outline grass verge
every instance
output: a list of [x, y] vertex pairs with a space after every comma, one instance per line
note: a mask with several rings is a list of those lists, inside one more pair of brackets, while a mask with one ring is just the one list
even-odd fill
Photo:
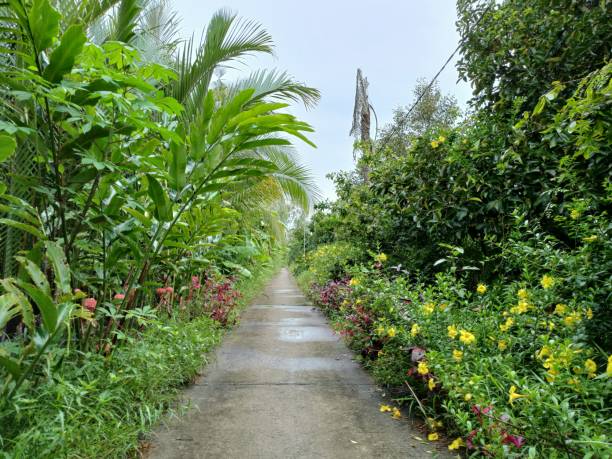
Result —
[[[193, 320], [159, 319], [149, 323], [145, 331], [130, 337], [107, 358], [95, 353], [82, 354], [75, 351], [65, 351], [59, 363], [49, 362], [47, 381], [26, 391], [10, 405], [0, 404], [0, 458], [117, 458], [137, 456], [139, 443], [164, 414], [175, 400], [180, 389], [193, 380], [206, 360], [206, 356], [220, 341], [224, 331], [217, 322], [207, 317], [199, 317]], [[239, 281], [238, 288], [241, 292], [240, 309], [246, 307], [278, 270], [283, 262], [276, 258], [250, 278]]]

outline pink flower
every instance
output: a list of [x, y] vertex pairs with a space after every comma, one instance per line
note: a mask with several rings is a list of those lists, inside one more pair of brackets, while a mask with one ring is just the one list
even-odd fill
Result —
[[201, 286], [200, 281], [198, 276], [192, 276], [192, 280], [191, 278], [192, 283], [192, 287], [195, 289], [199, 289]]
[[121, 300], [125, 299], [125, 294], [121, 293], [118, 293], [114, 295], [114, 299], [117, 300]]
[[162, 296], [166, 293], [166, 289], [162, 287], [156, 289], [156, 294], [161, 297]]
[[174, 291], [173, 287], [166, 287], [165, 290], [166, 293], [173, 293]]
[[82, 303], [83, 307], [89, 311], [93, 313], [95, 311], [97, 304], [97, 300], [94, 298], [85, 298]]

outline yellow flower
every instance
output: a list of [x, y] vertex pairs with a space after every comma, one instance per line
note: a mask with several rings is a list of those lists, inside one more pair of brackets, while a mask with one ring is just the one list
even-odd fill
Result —
[[521, 300], [518, 304], [510, 309], [510, 312], [514, 314], [520, 314], [525, 313], [528, 311], [529, 305], [526, 301]]
[[584, 242], [591, 243], [597, 240], [599, 238], [595, 235], [590, 235], [592, 236], [585, 237], [582, 239]]
[[436, 140], [432, 140], [430, 144], [433, 149], [435, 149], [439, 146], [439, 142]]
[[465, 445], [464, 441], [460, 438], [456, 438], [448, 447], [449, 450], [456, 450], [464, 446], [466, 446]]
[[437, 140], [438, 140], [439, 143], [441, 143], [445, 142], [446, 138], [445, 137], [441, 135], [442, 136], [439, 136]]
[[360, 281], [356, 278], [351, 278], [351, 280], [349, 282], [349, 286], [356, 286], [360, 285]]
[[375, 261], [382, 263], [386, 262], [388, 258], [386, 254], [384, 253], [380, 253], [374, 257]]
[[463, 352], [455, 349], [452, 353], [455, 361], [459, 362], [462, 360], [463, 356]]
[[504, 340], [500, 340], [498, 343], [498, 348], [501, 352], [502, 351], [506, 350], [507, 346], [507, 342]]
[[607, 364], [606, 375], [608, 376], [612, 376], [612, 356], [611, 354], [608, 358]]
[[518, 294], [519, 299], [524, 300], [526, 300], [528, 297], [528, 293], [526, 289], [519, 289]]
[[392, 417], [395, 419], [400, 419], [401, 417], [401, 412], [398, 408], [394, 407]]
[[591, 378], [595, 377], [595, 374], [597, 370], [597, 364], [591, 359], [587, 359], [585, 362], [584, 366], [588, 374], [588, 377]]
[[548, 275], [544, 275], [541, 280], [540, 282], [542, 287], [545, 289], [550, 289], [553, 285], [555, 281], [555, 280], [552, 276]]
[[417, 336], [420, 332], [421, 328], [418, 324], [413, 324], [411, 328], [411, 336], [413, 337]]
[[512, 318], [508, 318], [505, 323], [499, 326], [501, 331], [505, 332], [509, 330], [510, 328], [514, 324], [514, 320]]
[[387, 330], [387, 335], [391, 338], [395, 337], [396, 335], [396, 329], [393, 327], [392, 327]]
[[392, 411], [392, 407], [388, 405], [381, 404], [379, 410], [379, 411], [385, 413], [383, 412], [388, 412]]
[[423, 307], [423, 312], [426, 316], [430, 315], [434, 312], [435, 308], [435, 305], [432, 303], [425, 303]]
[[572, 313], [565, 317], [564, 320], [564, 324], [569, 327], [573, 326], [581, 321], [581, 319], [578, 313], [576, 312], [572, 312]]
[[424, 362], [419, 362], [417, 368], [417, 372], [422, 375], [425, 375], [429, 373], [429, 369], [426, 363]]
[[588, 320], [591, 320], [593, 317], [593, 312], [591, 308], [589, 307], [586, 312], [586, 316]]
[[476, 338], [475, 337], [471, 332], [464, 330], [460, 330], [460, 341], [468, 345], [472, 344], [476, 342]]
[[448, 332], [448, 336], [452, 339], [456, 338], [458, 332], [455, 326], [453, 325], [449, 325], [447, 328]]
[[543, 359], [545, 357], [550, 356], [552, 352], [550, 348], [546, 345], [541, 348], [542, 349], [538, 352], [537, 356], [539, 359]]
[[430, 391], [433, 391], [435, 389], [436, 385], [436, 384], [433, 378], [430, 378], [428, 381], [428, 387]]
[[560, 315], [561, 315], [565, 314], [567, 310], [567, 306], [564, 304], [560, 304], [562, 303], [558, 304], [555, 307], [554, 313]]
[[570, 213], [570, 217], [574, 220], [577, 220], [580, 216], [581, 215], [579, 211], [576, 209], [572, 209]]
[[478, 293], [482, 295], [482, 294], [486, 293], [487, 289], [487, 287], [485, 284], [479, 283], [476, 290], [477, 290]]
[[528, 396], [516, 392], [517, 389], [515, 385], [511, 386], [511, 387], [509, 391], [509, 403], [512, 404], [513, 404], [514, 400], [521, 398], [525, 398]]
[[428, 425], [431, 430], [435, 430], [438, 428], [444, 427], [442, 421], [438, 421], [433, 418], [429, 417], [426, 420], [427, 425]]
[[439, 437], [438, 433], [434, 432], [432, 433], [430, 433], [427, 438], [429, 439], [427, 440], [434, 442], [432, 441], [436, 441], [440, 438]]
[[471, 393], [467, 393], [466, 395], [465, 393], [464, 400], [469, 402], [472, 398], [472, 394]]

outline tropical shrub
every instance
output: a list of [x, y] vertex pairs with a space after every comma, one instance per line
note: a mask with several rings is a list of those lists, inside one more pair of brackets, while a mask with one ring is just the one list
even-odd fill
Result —
[[[612, 32], [609, 2], [468, 1], [458, 1], [461, 41], [460, 75], [471, 82], [475, 91], [470, 110], [460, 123], [431, 122], [424, 131], [406, 117], [396, 117], [380, 140], [364, 150], [354, 171], [334, 174], [338, 199], [314, 216], [320, 221], [333, 222], [325, 244], [346, 244], [371, 255], [384, 251], [385, 262], [364, 260], [343, 266], [343, 277], [330, 276], [305, 287], [377, 378], [400, 393], [396, 396], [424, 416], [433, 442], [442, 428], [455, 438], [449, 449], [467, 448], [467, 454], [500, 457], [612, 457], [609, 430], [612, 362], [610, 295], [612, 268], [610, 206], [611, 94], [610, 39]], [[297, 257], [294, 266], [301, 272], [309, 272], [319, 247], [312, 236], [305, 257]]]
[[[91, 389], [97, 379], [108, 380], [115, 367], [106, 364], [114, 357], [129, 360], [133, 352], [147, 354], [153, 349], [134, 349], [137, 338], [152, 335], [169, 320], [174, 337], [182, 324], [191, 331], [186, 343], [170, 338], [159, 355], [172, 360], [178, 346], [189, 346], [197, 323], [203, 335], [217, 337], [219, 325], [232, 325], [241, 294], [276, 262], [278, 248], [285, 240], [289, 208], [307, 208], [317, 193], [308, 170], [297, 161], [291, 146], [296, 139], [312, 145], [306, 135], [313, 128], [285, 111], [291, 102], [314, 105], [320, 96], [317, 90], [296, 82], [284, 72], [261, 70], [226, 85], [213, 80], [215, 70], [250, 53], [272, 53], [272, 37], [257, 23], [241, 20], [225, 9], [213, 15], [200, 43], [176, 40], [176, 21], [166, 2], [125, 0], [97, 1], [13, 0], [0, 4], [0, 394], [0, 440], [19, 454], [54, 457], [66, 455], [59, 443], [62, 430], [54, 423], [54, 439], [43, 446], [48, 430], [19, 416], [44, 402], [44, 394], [71, 393], [48, 410], [46, 419], [63, 420], [65, 404], [84, 404], [79, 379], [104, 402], [90, 405], [95, 416], [110, 393]], [[131, 384], [133, 391], [115, 396], [132, 400], [142, 397], [154, 405], [154, 394], [141, 384]], [[190, 351], [186, 372], [176, 372], [182, 383], [200, 362]], [[135, 362], [135, 378], [151, 376], [143, 361]], [[78, 372], [92, 362], [92, 380]], [[28, 450], [28, 435], [41, 441]], [[155, 384], [163, 391], [177, 381]], [[108, 418], [118, 422], [115, 413]]]
[[362, 267], [339, 290], [337, 280], [311, 293], [354, 349], [358, 350], [379, 381], [394, 386], [405, 386], [406, 398], [423, 410], [432, 434], [444, 426], [450, 435], [457, 434], [455, 445], [466, 446], [469, 452], [502, 457], [563, 457], [567, 455], [585, 457], [606, 457], [610, 450], [608, 431], [609, 408], [605, 402], [612, 392], [612, 358], [588, 342], [585, 330], [594, 317], [593, 309], [566, 294], [566, 279], [554, 272], [538, 278], [526, 276], [520, 281], [488, 286], [481, 283], [474, 291], [450, 274], [437, 274], [435, 283], [430, 285], [408, 283], [403, 277], [389, 278], [376, 269]]

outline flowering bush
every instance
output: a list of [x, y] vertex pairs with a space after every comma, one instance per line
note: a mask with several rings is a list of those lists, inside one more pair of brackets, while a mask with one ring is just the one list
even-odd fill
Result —
[[605, 404], [612, 392], [612, 360], [586, 341], [584, 330], [593, 317], [593, 311], [577, 299], [562, 295], [564, 280], [548, 273], [532, 282], [523, 280], [503, 285], [481, 285], [470, 291], [451, 274], [438, 274], [434, 283], [427, 285], [411, 285], [402, 277], [387, 279], [377, 270], [360, 267], [351, 281], [334, 281], [310, 291], [352, 347], [360, 351], [365, 363], [383, 383], [400, 386], [406, 384], [425, 409], [424, 415], [438, 423], [428, 422], [431, 437], [437, 439], [437, 430], [444, 425], [449, 434], [457, 434], [448, 449], [466, 448], [471, 452], [498, 457], [606, 457], [612, 447], [604, 424], [609, 417]]

